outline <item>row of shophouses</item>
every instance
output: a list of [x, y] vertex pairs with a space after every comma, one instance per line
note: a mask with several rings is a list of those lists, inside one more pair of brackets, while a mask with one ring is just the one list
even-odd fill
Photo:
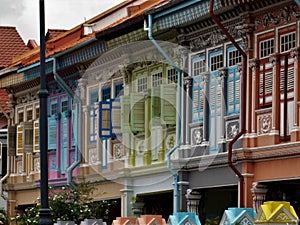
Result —
[[[265, 201], [288, 200], [300, 215], [300, 79], [300, 8], [294, 0], [177, 0], [127, 0], [107, 11], [47, 41], [46, 46], [46, 68], [48, 96], [48, 145], [49, 185], [60, 186], [88, 181], [97, 189], [93, 194], [94, 201], [106, 200], [119, 202], [115, 216], [131, 216], [134, 212], [131, 203], [135, 198], [142, 202], [140, 212], [147, 214], [159, 214], [166, 218], [175, 211], [188, 211], [197, 213], [201, 220], [222, 215], [223, 211], [229, 207], [252, 207], [256, 210]], [[1, 179], [10, 215], [35, 203], [39, 195], [40, 177], [39, 127], [40, 51], [37, 47], [14, 59], [13, 65], [1, 72], [0, 86], [7, 91], [9, 98], [10, 115], [8, 123], [7, 170], [5, 177]]]

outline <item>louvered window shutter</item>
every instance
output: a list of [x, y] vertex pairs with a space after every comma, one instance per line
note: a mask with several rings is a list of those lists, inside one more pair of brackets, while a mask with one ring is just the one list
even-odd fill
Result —
[[48, 149], [56, 149], [57, 143], [57, 121], [55, 117], [55, 114], [49, 117], [48, 118]]
[[[160, 88], [159, 86], [157, 87], [152, 87], [151, 92], [151, 112], [152, 118], [155, 123], [155, 124], [152, 125], [159, 125], [160, 123], [160, 111], [161, 113], [160, 104]], [[155, 120], [158, 119], [157, 121]]]
[[34, 121], [34, 133], [33, 138], [34, 148], [34, 152], [39, 152], [39, 120], [35, 120], [37, 121]]
[[15, 156], [16, 154], [16, 150], [17, 144], [16, 146], [17, 141], [16, 128], [16, 126], [9, 126], [8, 129], [8, 141], [9, 147], [8, 145], [9, 150], [8, 152], [10, 156]]
[[176, 85], [174, 84], [168, 84], [164, 85], [161, 85], [161, 117], [163, 121], [164, 121], [166, 125], [175, 125], [176, 123]]
[[99, 136], [102, 138], [107, 138], [111, 137], [111, 128], [112, 130], [111, 123], [111, 102], [109, 101], [101, 101], [99, 104]]
[[121, 131], [124, 132], [129, 132], [130, 130], [130, 96], [122, 96], [120, 97], [121, 105]]
[[23, 140], [23, 145], [25, 153], [26, 152], [32, 152], [33, 150], [33, 122], [31, 121], [29, 122], [24, 122]]
[[144, 132], [145, 128], [145, 101], [144, 96], [140, 93], [132, 93], [130, 96], [130, 104], [131, 108], [130, 113], [130, 123], [131, 131], [134, 132]]
[[21, 124], [17, 126], [17, 148], [16, 155], [22, 155], [23, 153], [23, 124]]
[[117, 99], [113, 99], [111, 102], [111, 107], [112, 111], [111, 115], [112, 121], [111, 120], [112, 126], [112, 136], [116, 136], [116, 135], [121, 133], [121, 107], [120, 100], [118, 97]]

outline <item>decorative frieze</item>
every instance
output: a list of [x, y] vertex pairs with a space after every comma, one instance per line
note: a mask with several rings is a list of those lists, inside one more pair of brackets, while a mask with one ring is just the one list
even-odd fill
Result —
[[291, 21], [292, 18], [298, 18], [300, 15], [300, 10], [296, 10], [298, 9], [293, 5], [289, 6], [285, 6], [281, 8], [279, 13], [277, 13], [272, 10], [270, 10], [265, 14], [256, 18], [255, 23], [256, 30], [259, 26], [263, 26], [264, 28], [268, 27], [272, 25], [276, 25], [280, 23], [285, 23], [289, 21]]

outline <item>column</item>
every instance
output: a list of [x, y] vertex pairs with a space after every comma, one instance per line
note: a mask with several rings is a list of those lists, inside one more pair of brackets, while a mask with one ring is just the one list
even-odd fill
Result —
[[299, 106], [298, 102], [300, 101], [300, 80], [298, 75], [300, 71], [300, 47], [296, 47], [296, 48], [291, 49], [291, 55], [294, 59], [294, 122], [291, 134], [291, 140], [294, 141], [299, 141], [300, 139], [300, 129], [299, 124], [300, 120], [299, 116], [300, 116], [299, 110]]
[[193, 78], [191, 77], [187, 77], [185, 78], [186, 92], [186, 124], [185, 122], [186, 130], [186, 145], [191, 145], [191, 136], [189, 124], [192, 123], [192, 116], [193, 100], [192, 102], [193, 96]]
[[204, 143], [209, 141], [209, 115], [210, 111], [209, 106], [209, 82], [210, 74], [211, 73], [207, 72], [203, 74], [202, 78], [204, 89], [205, 98], [204, 103], [204, 111], [203, 128], [203, 141]]
[[146, 152], [144, 153], [143, 160], [144, 160], [143, 163], [145, 165], [151, 165], [152, 160], [152, 156], [151, 135], [151, 129], [150, 125], [151, 115], [151, 93], [149, 89], [149, 94], [148, 92], [145, 96], [145, 134], [145, 138]]
[[201, 194], [198, 192], [188, 188], [186, 196], [187, 202], [187, 211], [193, 213], [194, 213], [199, 216], [199, 205], [201, 197]]
[[257, 126], [256, 111], [259, 107], [259, 82], [258, 78], [259, 60], [256, 58], [252, 58], [254, 59], [249, 60], [250, 74], [249, 72], [248, 84], [251, 85], [251, 94], [249, 91], [249, 98], [248, 96], [249, 101], [249, 105], [248, 114], [250, 118], [248, 118], [248, 125], [247, 130], [248, 130], [250, 134], [248, 134], [250, 139], [249, 138], [248, 146], [251, 147], [256, 146], [255, 140], [257, 132]]
[[221, 87], [221, 100], [220, 117], [221, 118], [220, 123], [221, 123], [220, 128], [219, 134], [220, 136], [218, 137], [219, 141], [221, 144], [225, 143], [225, 119], [224, 119], [226, 115], [226, 109], [227, 95], [225, 87], [226, 78], [227, 72], [227, 68], [222, 68], [219, 72], [218, 77]]
[[273, 76], [272, 105], [272, 126], [270, 134], [273, 135], [278, 136], [276, 137], [278, 138], [274, 137], [274, 144], [279, 142], [280, 128], [280, 55], [277, 53], [275, 53], [270, 55], [270, 61], [273, 65]]
[[253, 208], [257, 213], [260, 207], [264, 202], [266, 198], [266, 193], [268, 190], [266, 186], [258, 183], [259, 182], [253, 182], [251, 192], [252, 190], [253, 202]]

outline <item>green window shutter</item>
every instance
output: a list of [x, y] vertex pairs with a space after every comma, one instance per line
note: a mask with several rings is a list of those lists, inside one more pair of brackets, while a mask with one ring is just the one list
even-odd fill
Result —
[[119, 98], [118, 98], [111, 101], [112, 115], [111, 114], [112, 120], [112, 135], [121, 134], [121, 106]]
[[151, 111], [152, 121], [156, 124], [151, 124], [154, 125], [160, 125], [160, 115], [161, 111], [160, 98], [160, 88], [159, 86], [157, 87], [153, 87], [151, 90]]
[[130, 96], [122, 96], [120, 97], [121, 105], [121, 131], [124, 132], [129, 132], [130, 130]]
[[130, 114], [130, 119], [131, 131], [134, 132], [144, 132], [145, 128], [145, 102], [143, 94], [139, 93], [132, 93], [130, 96], [130, 103], [131, 107]]
[[176, 94], [176, 85], [174, 84], [165, 84], [167, 85], [163, 85], [159, 86], [161, 87], [161, 117], [165, 124], [170, 125], [175, 125], [176, 123], [176, 99], [177, 101]]

